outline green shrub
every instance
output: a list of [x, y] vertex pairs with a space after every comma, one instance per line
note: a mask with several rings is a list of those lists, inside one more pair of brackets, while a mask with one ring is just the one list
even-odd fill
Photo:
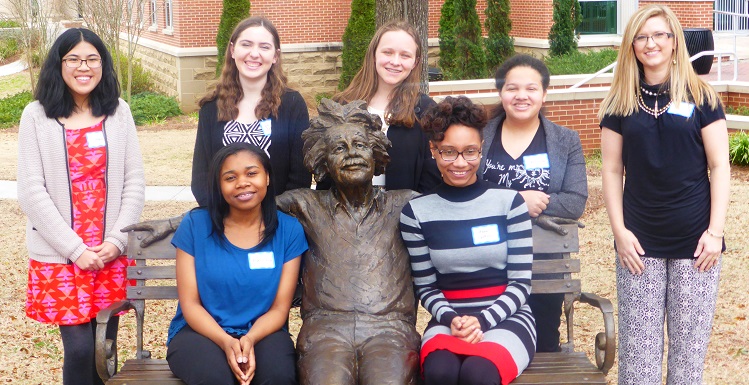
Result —
[[578, 0], [553, 0], [553, 24], [548, 35], [550, 47], [549, 52], [551, 56], [558, 56], [571, 53], [577, 49], [577, 37], [575, 32], [581, 21], [581, 10]]
[[216, 38], [216, 43], [218, 52], [217, 57], [216, 74], [220, 76], [225, 60], [225, 53], [234, 29], [239, 22], [250, 15], [250, 11], [251, 5], [249, 0], [223, 0], [223, 6]]
[[333, 95], [331, 93], [327, 92], [323, 92], [315, 94], [315, 98], [316, 106], [320, 106], [319, 105], [322, 99], [326, 98], [327, 99], [331, 99]]
[[19, 45], [17, 40], [13, 38], [2, 38], [0, 41], [0, 62], [6, 61], [4, 60], [15, 55], [20, 52]]
[[736, 165], [749, 165], [749, 134], [743, 131], [736, 133], [729, 136], [729, 158], [731, 162]]
[[732, 106], [726, 106], [725, 109], [725, 113], [728, 114], [740, 115], [745, 116], [749, 116], [749, 107], [743, 106], [734, 107]]
[[455, 50], [457, 54], [454, 58], [455, 62], [455, 69], [453, 75], [449, 78], [456, 79], [472, 79], [485, 78], [487, 74], [486, 56], [483, 46], [481, 26], [476, 10], [476, 0], [456, 0], [454, 3], [454, 9], [455, 25], [453, 31], [455, 38]]
[[341, 73], [338, 85], [338, 90], [344, 90], [349, 84], [361, 67], [370, 41], [374, 34], [376, 29], [375, 14], [375, 4], [374, 0], [353, 0], [351, 4], [351, 14], [342, 38], [343, 47], [342, 52], [342, 66]]
[[34, 99], [30, 91], [24, 91], [14, 95], [0, 99], [0, 128], [5, 128], [19, 124], [23, 109]]
[[575, 51], [565, 55], [544, 57], [544, 61], [552, 75], [581, 74], [592, 74], [604, 68], [610, 64], [616, 61], [617, 51], [611, 48], [607, 48], [600, 51], [590, 51], [586, 53]]
[[0, 20], [0, 28], [17, 28], [21, 26], [19, 23], [13, 20]]
[[444, 79], [449, 81], [455, 70], [455, 59], [456, 55], [455, 44], [455, 37], [453, 28], [455, 24], [454, 17], [454, 0], [445, 0], [441, 8], [441, 13], [438, 32], [439, 40], [440, 52], [438, 64], [443, 73]]
[[181, 115], [182, 113], [176, 98], [152, 92], [143, 92], [132, 96], [130, 106], [134, 120], [136, 125], [140, 125], [163, 121], [165, 119], [169, 117]]
[[[156, 90], [152, 79], [152, 75], [142, 67], [140, 59], [132, 59], [132, 78], [131, 95], [133, 95]], [[120, 55], [120, 65], [119, 72], [120, 70], [121, 90], [122, 94], [125, 95], [127, 91], [128, 71], [128, 58], [124, 55]], [[117, 66], [115, 64], [115, 70], [117, 70]]]
[[483, 41], [486, 49], [487, 67], [490, 77], [503, 61], [514, 55], [514, 39], [509, 36], [512, 27], [512, 23], [510, 19], [510, 5], [508, 0], [488, 0], [485, 12], [486, 16], [485, 27], [487, 31], [487, 38]]

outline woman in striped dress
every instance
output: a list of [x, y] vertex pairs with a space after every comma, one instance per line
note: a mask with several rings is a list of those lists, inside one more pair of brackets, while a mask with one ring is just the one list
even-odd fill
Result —
[[422, 338], [421, 361], [426, 384], [509, 384], [528, 366], [535, 352], [535, 321], [526, 302], [530, 293], [532, 257], [532, 235], [530, 219], [523, 197], [513, 190], [499, 189], [496, 185], [478, 179], [476, 172], [481, 161], [482, 129], [487, 122], [484, 110], [463, 97], [449, 98], [428, 110], [422, 120], [422, 125], [430, 138], [430, 147], [444, 181], [430, 194], [416, 198], [404, 207], [401, 216], [401, 232], [410, 255], [415, 286], [422, 305], [433, 315]]

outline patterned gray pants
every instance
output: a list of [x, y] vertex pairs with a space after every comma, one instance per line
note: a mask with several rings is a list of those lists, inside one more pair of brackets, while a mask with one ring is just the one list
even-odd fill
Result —
[[661, 384], [664, 343], [664, 318], [667, 324], [669, 342], [667, 380], [667, 385], [701, 385], [705, 358], [711, 332], [717, 296], [721, 261], [708, 271], [702, 273], [693, 266], [695, 259], [678, 259], [642, 258], [645, 268], [643, 275], [637, 276], [632, 274], [617, 261], [618, 330], [619, 334], [618, 349], [618, 384], [647, 385]]

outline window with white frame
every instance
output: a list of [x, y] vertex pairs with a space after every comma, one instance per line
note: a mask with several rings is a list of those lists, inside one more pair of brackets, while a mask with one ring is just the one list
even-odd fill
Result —
[[173, 28], [173, 7], [172, 0], [165, 0], [164, 2], [165, 24], [165, 29], [168, 30], [172, 30]]
[[150, 0], [150, 23], [152, 27], [156, 27], [158, 23], [157, 20], [157, 0]]

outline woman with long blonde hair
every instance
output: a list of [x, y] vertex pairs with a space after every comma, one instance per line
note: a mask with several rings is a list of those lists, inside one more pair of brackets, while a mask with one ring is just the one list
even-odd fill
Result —
[[226, 50], [226, 61], [215, 90], [200, 101], [198, 128], [193, 159], [191, 189], [199, 205], [204, 207], [208, 201], [208, 189], [205, 181], [209, 179], [208, 170], [212, 157], [222, 147], [235, 142], [245, 142], [259, 146], [270, 156], [274, 171], [274, 182], [277, 194], [296, 188], [311, 187], [311, 175], [303, 165], [301, 132], [310, 125], [307, 107], [300, 93], [287, 87], [287, 80], [282, 69], [279, 32], [268, 19], [261, 17], [250, 17], [243, 20], [235, 27]]
[[355, 100], [363, 100], [367, 102], [369, 111], [378, 115], [382, 119], [384, 132], [393, 144], [388, 153], [391, 159], [383, 175], [374, 177], [374, 184], [384, 186], [387, 190], [402, 189], [409, 189], [421, 192], [427, 192], [440, 183], [440, 175], [435, 162], [430, 153], [427, 137], [422, 133], [418, 119], [427, 108], [435, 104], [427, 95], [420, 93], [421, 58], [422, 50], [419, 37], [414, 27], [406, 21], [396, 20], [384, 25], [377, 30], [369, 45], [361, 68], [346, 89], [332, 98], [340, 103], [348, 103]]
[[603, 101], [599, 114], [602, 130], [603, 194], [613, 232], [618, 261], [616, 270], [619, 314], [619, 384], [660, 384], [664, 344], [664, 318], [668, 329], [668, 384], [700, 384], [716, 303], [725, 220], [729, 198], [730, 172], [725, 115], [717, 93], [694, 72], [690, 63], [682, 28], [673, 12], [664, 5], [649, 5], [638, 10], [631, 18], [625, 30], [610, 93]]

